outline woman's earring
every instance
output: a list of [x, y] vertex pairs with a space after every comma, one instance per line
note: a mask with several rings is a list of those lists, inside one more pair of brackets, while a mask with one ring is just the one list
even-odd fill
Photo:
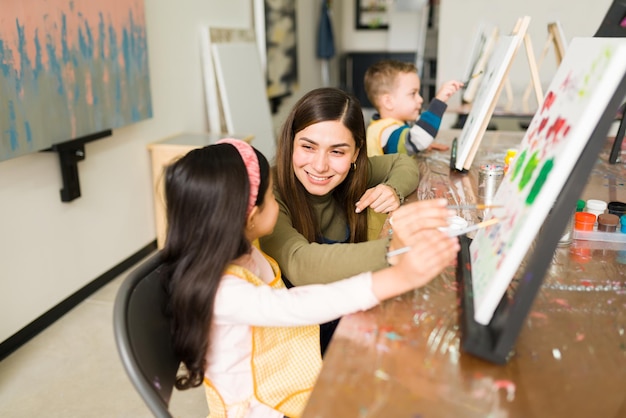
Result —
[[354, 172], [356, 169], [356, 162], [352, 162], [351, 167]]

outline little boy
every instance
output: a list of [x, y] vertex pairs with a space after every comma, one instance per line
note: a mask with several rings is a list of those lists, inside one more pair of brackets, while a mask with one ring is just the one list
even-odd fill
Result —
[[[420, 115], [423, 99], [420, 95], [420, 79], [418, 75], [416, 66], [412, 63], [393, 60], [384, 60], [376, 63], [367, 69], [364, 78], [365, 91], [367, 95], [377, 112], [373, 117], [367, 129], [367, 142], [368, 156], [396, 153], [402, 153], [413, 155], [427, 149], [448, 150], [447, 146], [433, 143], [440, 126], [442, 117], [447, 107], [446, 101], [462, 87], [463, 83], [453, 80], [446, 82], [437, 93], [426, 111]], [[412, 126], [408, 123], [416, 121]]]

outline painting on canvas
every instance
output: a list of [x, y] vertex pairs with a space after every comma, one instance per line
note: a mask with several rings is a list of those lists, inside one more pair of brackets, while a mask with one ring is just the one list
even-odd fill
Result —
[[478, 91], [457, 142], [457, 154], [455, 164], [457, 170], [469, 169], [478, 146], [489, 122], [513, 59], [523, 39], [523, 35], [500, 36], [484, 72], [481, 76], [482, 80]]
[[470, 246], [475, 316], [477, 322], [484, 325], [488, 324], [556, 199], [566, 182], [594, 130], [626, 72], [626, 41], [622, 38], [575, 38], [569, 46], [566, 55], [549, 87], [541, 106], [533, 118], [520, 145], [516, 159], [507, 172], [494, 197], [495, 203], [504, 205], [503, 209], [490, 215], [502, 218], [501, 222], [478, 232]]
[[7, 0], [2, 2], [0, 19], [0, 161], [48, 148], [52, 145], [119, 127], [151, 117], [152, 113], [148, 66], [146, 31], [143, 0], [111, 0], [103, 3], [86, 0], [50, 0], [43, 2], [32, 0]]
[[468, 70], [465, 75], [465, 79], [468, 81], [464, 87], [462, 98], [462, 103], [472, 103], [483, 78], [482, 76], [485, 71], [486, 67], [499, 36], [499, 30], [497, 26], [493, 26], [489, 31], [485, 28], [480, 28], [477, 39], [474, 43], [470, 59], [470, 64]]

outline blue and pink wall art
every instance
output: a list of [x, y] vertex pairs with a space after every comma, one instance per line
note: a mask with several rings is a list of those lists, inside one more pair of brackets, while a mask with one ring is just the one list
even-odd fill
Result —
[[88, 0], [2, 0], [0, 15], [0, 161], [50, 148], [54, 144], [117, 128], [149, 118], [152, 114], [144, 5], [144, 0], [108, 0], [104, 2]]

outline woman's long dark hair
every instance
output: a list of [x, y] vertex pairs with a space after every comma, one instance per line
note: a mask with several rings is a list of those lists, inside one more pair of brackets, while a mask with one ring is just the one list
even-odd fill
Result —
[[[236, 148], [229, 144], [217, 144], [194, 150], [166, 168], [164, 185], [167, 219], [167, 233], [165, 245], [162, 253], [169, 273], [167, 286], [169, 295], [168, 311], [171, 316], [174, 351], [184, 364], [186, 369], [185, 373], [177, 377], [176, 388], [183, 389], [198, 386], [202, 383], [206, 367], [205, 358], [210, 343], [209, 333], [212, 322], [215, 296], [223, 273], [230, 262], [251, 250], [251, 245], [245, 235], [246, 215], [250, 185], [245, 165]], [[261, 179], [256, 206], [261, 206], [269, 183], [269, 164], [263, 155], [255, 150], [259, 160]]]
[[298, 101], [284, 123], [278, 141], [274, 181], [279, 194], [290, 212], [294, 228], [311, 242], [321, 242], [322, 236], [321, 230], [307, 197], [308, 193], [295, 174], [292, 160], [295, 135], [312, 124], [325, 121], [340, 121], [352, 134], [359, 152], [356, 162], [356, 168], [350, 171], [345, 180], [333, 190], [332, 196], [344, 210], [350, 231], [349, 243], [362, 242], [367, 240], [367, 210], [356, 215], [354, 205], [366, 191], [368, 175], [368, 163], [366, 143], [366, 134], [362, 110], [359, 101], [353, 96], [335, 88], [319, 88], [309, 92]]

